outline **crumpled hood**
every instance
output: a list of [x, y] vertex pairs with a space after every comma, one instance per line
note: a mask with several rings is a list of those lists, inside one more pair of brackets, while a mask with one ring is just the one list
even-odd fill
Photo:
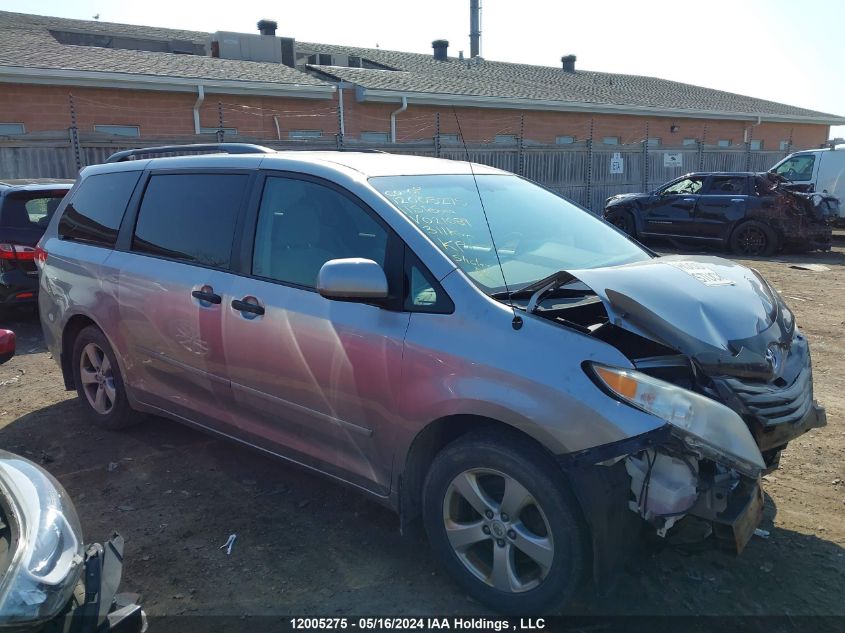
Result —
[[765, 281], [751, 269], [719, 257], [672, 255], [620, 266], [566, 271], [594, 291], [604, 304], [612, 323], [673, 348], [698, 360], [704, 365], [745, 365], [747, 370], [739, 373], [767, 373], [771, 370], [764, 357], [770, 344], [787, 345], [792, 335], [792, 317]]

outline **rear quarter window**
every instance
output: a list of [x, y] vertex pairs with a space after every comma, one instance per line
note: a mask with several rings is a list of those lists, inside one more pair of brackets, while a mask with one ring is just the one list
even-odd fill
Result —
[[58, 226], [58, 234], [61, 239], [75, 240], [101, 246], [113, 247], [116, 241], [118, 232], [126, 207], [140, 176], [140, 172], [132, 171], [124, 171], [91, 176], [84, 180], [63, 213]]

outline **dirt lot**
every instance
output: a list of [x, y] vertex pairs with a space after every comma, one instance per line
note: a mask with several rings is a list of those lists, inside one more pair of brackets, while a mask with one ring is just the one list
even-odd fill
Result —
[[[124, 589], [142, 593], [146, 610], [152, 614], [309, 614], [313, 615], [484, 614], [484, 609], [467, 598], [435, 566], [421, 538], [400, 538], [396, 517], [374, 503], [331, 482], [252, 451], [160, 419], [125, 433], [101, 432], [87, 423], [73, 393], [64, 392], [58, 367], [44, 350], [37, 321], [32, 318], [4, 324], [17, 331], [19, 356], [0, 368], [0, 446], [42, 462], [64, 484], [76, 502], [87, 540], [105, 539], [115, 529], [127, 538]], [[772, 533], [768, 539], [755, 537], [739, 560], [714, 552], [694, 554], [664, 549], [630, 566], [609, 596], [585, 595], [572, 610], [584, 614], [845, 614], [845, 341], [845, 250], [840, 246], [833, 253], [750, 262], [772, 281], [790, 303], [813, 348], [817, 397], [827, 408], [829, 425], [794, 442], [783, 456], [780, 470], [765, 478], [766, 513], [763, 527]], [[826, 263], [829, 272], [792, 270], [790, 262]], [[219, 548], [233, 532], [238, 535], [230, 557]]]

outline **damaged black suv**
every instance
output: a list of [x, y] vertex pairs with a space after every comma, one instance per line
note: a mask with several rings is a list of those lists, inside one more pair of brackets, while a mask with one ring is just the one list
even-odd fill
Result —
[[731, 172], [727, 173], [691, 173], [676, 179], [649, 193], [621, 194], [607, 198], [603, 217], [631, 236], [643, 240], [658, 238], [705, 243], [728, 249], [740, 256], [769, 256], [781, 248], [793, 250], [830, 249], [832, 223], [838, 216], [839, 201], [835, 197], [821, 193], [802, 193], [790, 190], [784, 178], [772, 173]]

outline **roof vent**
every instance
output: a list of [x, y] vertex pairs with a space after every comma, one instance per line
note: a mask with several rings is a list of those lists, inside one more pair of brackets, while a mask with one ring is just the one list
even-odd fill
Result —
[[434, 59], [438, 61], [447, 61], [447, 53], [449, 44], [448, 40], [439, 39], [441, 40], [435, 40], [432, 42], [433, 52]]
[[266, 35], [275, 36], [278, 25], [277, 22], [272, 20], [262, 19], [257, 23], [257, 27], [261, 35]]
[[574, 55], [571, 54], [561, 57], [562, 67], [565, 72], [575, 72], [575, 63], [578, 58]]

